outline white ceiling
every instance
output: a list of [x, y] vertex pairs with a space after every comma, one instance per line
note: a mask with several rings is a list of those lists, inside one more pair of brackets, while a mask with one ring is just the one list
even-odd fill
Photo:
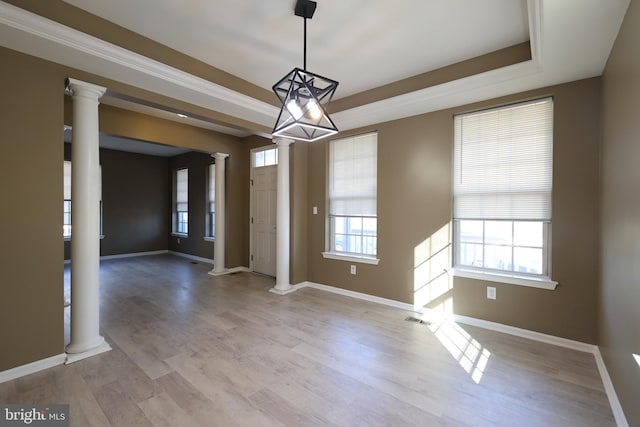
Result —
[[[346, 130], [533, 89], [601, 75], [630, 0], [402, 0], [394, 2], [381, 0], [318, 0], [317, 12], [308, 23], [308, 70], [341, 81], [335, 98], [342, 97], [524, 41], [531, 40], [532, 56], [531, 60], [330, 114], [339, 129]], [[293, 15], [295, 0], [67, 0], [75, 5], [265, 88], [269, 87], [294, 67], [302, 65], [302, 18]], [[272, 127], [279, 110], [273, 105], [98, 39], [0, 1], [0, 45], [214, 111], [257, 125], [243, 129], [223, 123], [216, 124], [217, 130], [242, 136]], [[147, 114], [168, 115], [157, 106], [146, 110]], [[212, 125], [196, 119], [191, 124], [204, 127]], [[176, 122], [183, 119], [170, 115]], [[118, 102], [107, 98], [103, 102]]]
[[[529, 40], [528, 16], [526, 0], [443, 1], [439, 0], [319, 0], [313, 18], [307, 21], [307, 64], [310, 71], [340, 81], [337, 99]], [[267, 89], [296, 66], [303, 68], [303, 18], [294, 15], [295, 0], [224, 0], [202, 1], [167, 0], [65, 0], [66, 2]]]

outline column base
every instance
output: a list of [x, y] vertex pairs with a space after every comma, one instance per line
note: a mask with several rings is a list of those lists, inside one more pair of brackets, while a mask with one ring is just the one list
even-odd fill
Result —
[[214, 276], [218, 276], [227, 275], [232, 273], [232, 271], [228, 269], [223, 269], [225, 270], [219, 271], [212, 270], [208, 272], [208, 274]]
[[291, 285], [284, 285], [289, 287], [284, 287], [278, 288], [278, 285], [268, 290], [271, 292], [280, 295], [285, 295], [293, 292], [297, 290], [297, 288]]
[[[66, 365], [88, 358], [111, 350], [112, 349], [108, 343], [103, 339], [105, 338], [100, 337], [101, 339], [100, 343], [96, 346], [92, 347], [87, 350], [79, 352], [74, 351], [73, 347], [70, 344], [67, 348], [67, 356], [65, 361], [65, 365]], [[71, 348], [71, 351], [68, 349]]]

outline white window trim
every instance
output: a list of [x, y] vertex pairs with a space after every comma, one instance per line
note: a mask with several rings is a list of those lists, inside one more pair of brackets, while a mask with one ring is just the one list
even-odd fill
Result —
[[[324, 259], [329, 259], [340, 260], [374, 265], [378, 265], [381, 260], [377, 257], [378, 253], [377, 242], [376, 245], [376, 254], [364, 254], [345, 252], [338, 252], [330, 249], [335, 249], [334, 243], [335, 235], [333, 228], [331, 201], [329, 196], [328, 204], [329, 208], [327, 212], [327, 228], [325, 232], [328, 233], [326, 244], [327, 251], [321, 253]], [[378, 164], [378, 152], [377, 131], [374, 131], [348, 137], [340, 138], [331, 141], [331, 144], [339, 140], [356, 138], [371, 135], [375, 135], [376, 139], [376, 165]], [[377, 208], [376, 206], [376, 215], [371, 217], [376, 219], [376, 233], [375, 237], [378, 241], [379, 235]], [[329, 187], [331, 185], [327, 183], [327, 196], [330, 192]], [[331, 147], [330, 145], [328, 155], [331, 159]], [[327, 179], [331, 179], [331, 173], [328, 171]], [[378, 179], [376, 166], [376, 188]], [[351, 215], [339, 215], [337, 216], [351, 217]], [[377, 203], [377, 191], [376, 193], [376, 205]]]
[[213, 242], [215, 241], [215, 237], [207, 236], [203, 237], [203, 240], [209, 242]]
[[495, 282], [542, 289], [549, 290], [555, 290], [558, 285], [557, 281], [552, 280], [548, 277], [541, 276], [539, 277], [519, 275], [508, 272], [498, 272], [459, 267], [456, 267], [448, 270], [449, 275], [456, 277], [460, 277]]
[[322, 252], [322, 256], [326, 259], [329, 259], [345, 261], [375, 265], [379, 265], [380, 259], [372, 257], [360, 256], [353, 254], [348, 254], [336, 252]]
[[189, 236], [188, 234], [175, 232], [171, 232], [171, 236], [183, 238], [188, 238]]

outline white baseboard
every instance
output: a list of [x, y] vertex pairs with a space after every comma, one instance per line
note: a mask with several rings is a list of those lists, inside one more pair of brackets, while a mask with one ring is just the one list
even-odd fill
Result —
[[31, 363], [0, 372], [0, 383], [2, 383], [24, 376], [28, 375], [53, 367], [64, 364], [66, 359], [66, 355], [65, 353], [39, 360]]
[[[448, 316], [450, 320], [460, 323], [508, 334], [540, 342], [593, 354], [615, 419], [618, 427], [629, 427], [626, 419], [598, 346], [582, 342], [524, 329], [471, 317], [453, 314]], [[435, 313], [430, 309], [410, 304], [335, 287], [317, 283], [306, 281], [295, 285], [295, 290], [308, 287], [385, 305], [409, 311], [428, 315], [441, 316], [441, 313]]]
[[600, 350], [597, 346], [593, 353], [607, 395], [615, 420], [618, 427], [630, 427], [627, 421], [613, 384], [601, 354]]
[[68, 353], [65, 361], [65, 365], [68, 365], [105, 352], [112, 350], [111, 346], [104, 340], [99, 346], [90, 350], [80, 353]]
[[214, 260], [212, 259], [197, 256], [189, 254], [173, 251], [168, 251], [168, 253], [174, 255], [201, 262], [211, 264], [213, 264]]
[[105, 260], [125, 258], [145, 256], [148, 256], [164, 254], [168, 253], [168, 250], [156, 250], [158, 251], [153, 251], [133, 253], [119, 254], [103, 256], [100, 257], [101, 260]]
[[227, 275], [242, 272], [252, 272], [249, 268], [241, 266], [242, 267], [235, 267], [226, 269], [221, 272], [215, 272], [213, 268], [208, 274], [215, 277]]
[[452, 318], [455, 322], [478, 327], [524, 338], [540, 342], [567, 348], [583, 352], [592, 353], [598, 348], [595, 345], [573, 340], [542, 333], [484, 320], [454, 314]]
[[[115, 259], [135, 257], [165, 254], [169, 252], [168, 250], [158, 250], [156, 251], [152, 251], [132, 253], [119, 254], [103, 256], [100, 256], [100, 260], [104, 260]], [[69, 264], [71, 260], [67, 259], [63, 261], [65, 264]]]

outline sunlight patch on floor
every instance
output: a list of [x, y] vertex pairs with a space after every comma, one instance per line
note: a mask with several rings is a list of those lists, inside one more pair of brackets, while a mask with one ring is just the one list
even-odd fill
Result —
[[491, 353], [468, 333], [452, 320], [445, 318], [436, 321], [432, 320], [429, 327], [435, 336], [459, 364], [471, 377], [476, 384], [479, 384], [487, 366]]

